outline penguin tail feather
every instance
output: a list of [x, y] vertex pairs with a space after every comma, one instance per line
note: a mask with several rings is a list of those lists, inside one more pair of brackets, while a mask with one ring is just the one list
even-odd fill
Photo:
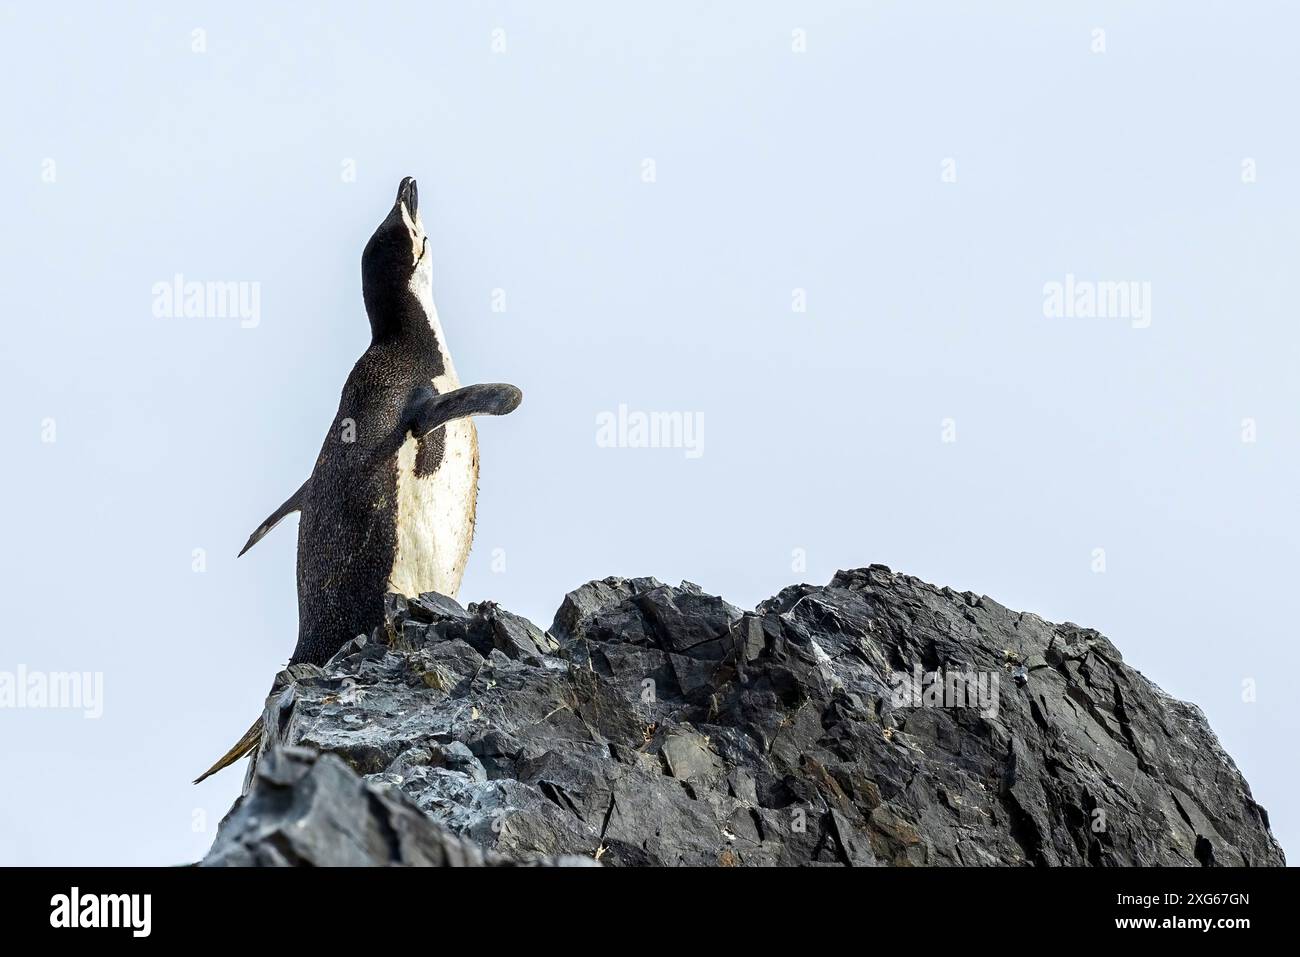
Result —
[[262, 718], [259, 717], [237, 743], [233, 746], [205, 772], [191, 783], [197, 784], [254, 751], [260, 743], [263, 725]]

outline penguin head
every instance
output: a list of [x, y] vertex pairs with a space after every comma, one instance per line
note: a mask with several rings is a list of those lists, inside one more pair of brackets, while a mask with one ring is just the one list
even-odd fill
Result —
[[363, 297], [375, 338], [398, 331], [411, 322], [427, 323], [432, 306], [431, 287], [431, 255], [427, 236], [419, 216], [417, 183], [413, 177], [404, 177], [399, 185], [394, 205], [369, 240], [362, 254]]

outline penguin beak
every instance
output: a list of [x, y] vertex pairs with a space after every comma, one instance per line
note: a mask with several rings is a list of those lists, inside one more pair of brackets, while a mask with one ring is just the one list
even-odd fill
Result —
[[406, 227], [411, 241], [413, 263], [418, 264], [424, 256], [427, 246], [427, 237], [418, 214], [418, 193], [416, 181], [413, 177], [404, 177], [399, 186], [395, 207]]
[[408, 176], [402, 179], [397, 194], [397, 202], [405, 206], [409, 216], [413, 219], [418, 215], [418, 192], [416, 179]]

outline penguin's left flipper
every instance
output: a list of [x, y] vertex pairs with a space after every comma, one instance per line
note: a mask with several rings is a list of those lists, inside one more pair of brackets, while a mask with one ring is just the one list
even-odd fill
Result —
[[295, 511], [300, 511], [306, 490], [310, 482], [310, 477], [297, 491], [268, 517], [251, 535], [239, 553], [237, 557], [241, 556], [258, 542], [284, 518]]
[[522, 392], [515, 386], [503, 383], [472, 384], [443, 394], [435, 394], [429, 386], [421, 386], [412, 392], [402, 416], [403, 433], [408, 432], [420, 437], [455, 419], [477, 415], [505, 415], [517, 408], [522, 400]]

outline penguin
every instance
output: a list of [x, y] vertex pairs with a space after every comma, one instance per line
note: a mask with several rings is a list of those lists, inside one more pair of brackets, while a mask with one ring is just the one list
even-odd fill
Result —
[[[419, 212], [416, 180], [408, 176], [401, 181], [394, 204], [369, 240], [362, 255], [363, 299], [371, 330], [371, 343], [353, 367], [343, 387], [338, 408], [309, 478], [248, 537], [241, 556], [291, 513], [301, 512], [297, 546], [298, 640], [288, 664], [323, 664], [346, 642], [382, 623], [385, 593], [414, 597], [428, 591], [457, 596], [474, 533], [479, 461], [474, 415], [506, 415], [520, 404], [523, 394], [514, 386], [501, 383], [461, 386], [432, 300], [431, 252]], [[242, 739], [197, 780], [195, 784], [254, 750], [261, 740], [260, 716]]]

